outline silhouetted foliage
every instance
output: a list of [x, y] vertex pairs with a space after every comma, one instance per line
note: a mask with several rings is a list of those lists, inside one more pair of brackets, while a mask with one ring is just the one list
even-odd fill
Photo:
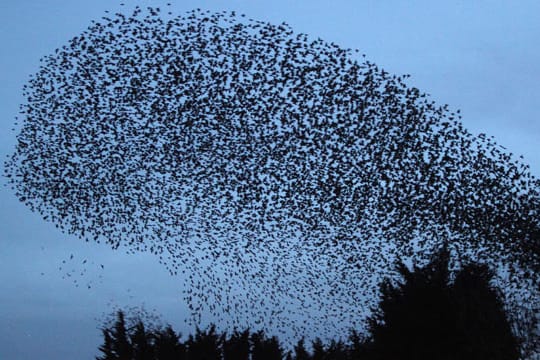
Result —
[[348, 351], [347, 347], [342, 341], [338, 341], [332, 340], [326, 351], [327, 355], [326, 354], [326, 359], [339, 360], [345, 360], [349, 358], [348, 355]]
[[117, 311], [117, 320], [110, 329], [104, 329], [102, 330], [105, 340], [104, 345], [99, 350], [103, 352], [103, 356], [96, 359], [101, 360], [132, 360], [133, 348], [128, 336], [128, 332], [126, 328], [124, 313], [121, 311]]
[[104, 340], [104, 344], [99, 347], [99, 351], [103, 354], [101, 357], [96, 357], [96, 360], [111, 360], [116, 359], [116, 356], [114, 352], [113, 346], [114, 340], [113, 340], [109, 330], [103, 328], [102, 333]]
[[231, 335], [227, 340], [225, 333], [223, 339], [223, 354], [224, 360], [249, 360], [250, 350], [250, 335], [249, 330], [245, 330], [242, 332], [234, 331]]
[[186, 343], [187, 351], [187, 360], [221, 360], [222, 354], [222, 346], [221, 337], [216, 331], [215, 325], [211, 325], [208, 330], [202, 330], [197, 328], [194, 336], [190, 335]]
[[252, 360], [281, 360], [284, 354], [281, 346], [278, 339], [275, 336], [268, 338], [263, 331], [259, 331], [252, 334], [251, 337]]
[[317, 337], [312, 343], [312, 354], [311, 359], [314, 360], [322, 360], [326, 358], [326, 353], [324, 345], [321, 339]]
[[[366, 336], [362, 336], [359, 332], [354, 329], [353, 328], [350, 332], [348, 340], [349, 340], [349, 346], [348, 350], [350, 359], [367, 359], [368, 353], [367, 343], [368, 341]], [[322, 345], [321, 339], [316, 339], [313, 343], [313, 360], [320, 360], [324, 359], [324, 347], [322, 352], [317, 349], [321, 349]], [[322, 357], [318, 355], [318, 352], [321, 353]], [[319, 341], [316, 345], [317, 340]]]
[[298, 360], [406, 360], [469, 359], [510, 360], [519, 358], [519, 344], [512, 332], [500, 293], [490, 282], [494, 274], [486, 265], [470, 264], [465, 266], [455, 274], [454, 279], [448, 268], [449, 254], [444, 248], [424, 267], [415, 267], [411, 270], [401, 262], [397, 268], [403, 282], [393, 283], [387, 278], [381, 284], [382, 296], [378, 307], [369, 321], [371, 335], [365, 336], [354, 330], [350, 331], [346, 341], [333, 339], [326, 346], [320, 338], [315, 338], [311, 343], [311, 351], [307, 348], [303, 337], [286, 352], [276, 336], [268, 337], [263, 330], [255, 332], [235, 330], [232, 334], [218, 333], [214, 324], [205, 330], [198, 329], [183, 343], [170, 325], [163, 328], [146, 328], [142, 320], [135, 322], [133, 326], [127, 327], [123, 311], [119, 311], [115, 322], [102, 330], [104, 342], [98, 349], [104, 354], [97, 360], [279, 360], [283, 359]]
[[185, 345], [180, 342], [180, 336], [178, 336], [169, 324], [165, 329], [156, 331], [154, 335], [154, 352], [155, 360], [182, 360], [186, 359], [186, 354]]
[[382, 297], [379, 308], [370, 320], [372, 339], [371, 358], [376, 359], [427, 359], [519, 359], [519, 345], [511, 330], [510, 324], [506, 316], [500, 293], [489, 283], [494, 274], [484, 265], [473, 264], [466, 266], [457, 273], [453, 283], [448, 269], [449, 255], [448, 250], [442, 249], [429, 264], [422, 268], [415, 267], [411, 271], [402, 263], [396, 268], [404, 281], [395, 285], [387, 278], [381, 285]]
[[489, 283], [495, 274], [485, 265], [470, 264], [457, 274], [452, 288], [457, 324], [457, 333], [463, 335], [460, 339], [464, 353], [461, 354], [463, 359], [517, 359], [519, 345], [511, 329], [511, 325], [506, 315], [501, 293]]
[[306, 350], [304, 342], [306, 341], [302, 337], [294, 347], [295, 359], [298, 360], [309, 360], [310, 356], [307, 350]]
[[153, 360], [153, 351], [151, 341], [153, 340], [151, 334], [147, 332], [144, 325], [142, 321], [139, 321], [134, 327], [130, 336], [132, 351], [134, 360]]

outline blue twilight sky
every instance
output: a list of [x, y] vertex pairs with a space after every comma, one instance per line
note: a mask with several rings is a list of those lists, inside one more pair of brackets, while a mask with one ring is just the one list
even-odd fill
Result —
[[[452, 109], [462, 109], [464, 126], [475, 134], [483, 132], [495, 136], [497, 142], [516, 154], [523, 154], [534, 175], [540, 176], [540, 119], [537, 109], [540, 99], [540, 20], [540, 0], [476, 1], [319, 0], [227, 1], [184, 0], [148, 1], [1, 0], [0, 5], [0, 155], [3, 159], [14, 149], [16, 133], [11, 130], [21, 101], [21, 87], [38, 68], [40, 58], [50, 53], [87, 28], [91, 21], [105, 15], [103, 11], [130, 11], [134, 5], [163, 7], [170, 1], [173, 13], [181, 14], [194, 8], [214, 10], [234, 10], [253, 18], [278, 24], [285, 21], [297, 32], [303, 32], [347, 48], [357, 48], [371, 60], [391, 73], [412, 75], [408, 83], [430, 94], [439, 104], [448, 103]], [[189, 331], [183, 325], [186, 309], [178, 279], [170, 276], [154, 257], [146, 254], [129, 255], [90, 243], [85, 243], [62, 233], [18, 202], [2, 177], [0, 192], [0, 285], [0, 359], [93, 359], [101, 340], [98, 328], [100, 318], [115, 306], [144, 306], [155, 310], [182, 331]]]

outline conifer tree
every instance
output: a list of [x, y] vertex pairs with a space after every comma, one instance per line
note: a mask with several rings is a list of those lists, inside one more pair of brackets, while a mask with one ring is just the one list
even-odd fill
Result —
[[96, 357], [96, 360], [114, 360], [116, 359], [116, 355], [114, 354], [113, 345], [113, 341], [109, 329], [102, 329], [102, 334], [104, 339], [104, 343], [98, 348], [101, 353], [102, 351], [102, 356]]
[[322, 360], [326, 358], [326, 353], [324, 345], [322, 341], [319, 337], [312, 341], [312, 352], [313, 350], [312, 356], [312, 360]]
[[462, 268], [456, 275], [455, 281], [451, 282], [449, 268], [449, 252], [443, 248], [429, 264], [422, 268], [415, 267], [410, 271], [402, 262], [397, 269], [403, 281], [395, 285], [387, 278], [381, 284], [382, 297], [378, 308], [370, 319], [370, 328], [372, 335], [372, 341], [370, 353], [371, 358], [381, 360], [400, 359], [405, 360], [470, 359], [479, 360], [508, 359], [519, 359], [518, 343], [512, 333], [500, 295], [490, 284], [493, 274], [485, 265], [469, 265]]
[[249, 329], [247, 329], [242, 332], [234, 331], [228, 339], [224, 333], [222, 344], [223, 342], [223, 352], [224, 360], [249, 360], [250, 351], [250, 347], [249, 338], [250, 338]]
[[186, 353], [184, 344], [180, 342], [180, 335], [177, 335], [170, 325], [168, 325], [163, 329], [155, 331], [154, 336], [154, 350], [155, 360], [185, 360], [186, 356], [185, 352]]
[[111, 328], [102, 330], [104, 337], [104, 344], [98, 349], [103, 353], [103, 357], [97, 357], [98, 360], [132, 360], [132, 348], [129, 340], [125, 322], [125, 317], [124, 312], [118, 310], [115, 322]]
[[215, 325], [211, 325], [207, 330], [202, 330], [197, 328], [194, 336], [190, 335], [186, 343], [187, 351], [187, 360], [221, 360], [222, 354], [221, 336], [217, 334]]
[[301, 338], [294, 347], [295, 356], [295, 360], [310, 360], [310, 355], [305, 347], [304, 341], [305, 342], [304, 338]]
[[132, 356], [132, 360], [153, 360], [153, 345], [151, 342], [152, 338], [150, 333], [148, 333], [142, 321], [140, 319], [134, 326], [131, 330], [130, 338], [133, 355]]
[[252, 334], [250, 338], [251, 342], [251, 360], [282, 360], [284, 354], [279, 342], [277, 338], [274, 336], [268, 339], [262, 330], [257, 332]]
[[468, 359], [490, 359], [494, 360], [515, 359], [519, 358], [519, 343], [512, 333], [511, 326], [504, 309], [504, 304], [499, 290], [489, 284], [494, 274], [486, 265], [470, 264], [458, 273], [452, 288], [456, 308], [456, 332], [461, 335], [459, 342], [462, 346], [462, 357]]

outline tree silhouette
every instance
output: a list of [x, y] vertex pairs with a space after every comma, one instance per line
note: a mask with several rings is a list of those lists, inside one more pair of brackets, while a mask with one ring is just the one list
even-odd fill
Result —
[[96, 360], [113, 360], [117, 359], [117, 358], [114, 351], [114, 344], [113, 346], [114, 341], [108, 329], [102, 329], [102, 334], [104, 339], [104, 343], [99, 347], [99, 351], [103, 353], [103, 355], [99, 357], [96, 357]]
[[186, 342], [187, 354], [187, 360], [221, 360], [222, 354], [222, 336], [217, 334], [215, 325], [211, 325], [207, 330], [202, 330], [197, 327], [196, 332], [194, 336], [190, 335]]
[[326, 351], [327, 353], [326, 357], [327, 359], [338, 360], [344, 360], [348, 359], [348, 350], [346, 345], [340, 340], [336, 341], [337, 340], [332, 340], [328, 346]]
[[132, 356], [133, 360], [153, 360], [153, 347], [152, 345], [153, 337], [150, 333], [146, 331], [145, 326], [140, 319], [135, 325], [132, 330], [130, 335], [130, 339], [132, 350], [133, 355]]
[[103, 357], [97, 357], [98, 360], [132, 360], [133, 350], [129, 338], [127, 328], [126, 330], [125, 316], [124, 312], [118, 310], [116, 320], [110, 329], [101, 329], [104, 336], [104, 344], [98, 349], [103, 352]]
[[495, 274], [485, 265], [471, 264], [464, 267], [457, 275], [452, 288], [454, 304], [457, 308], [455, 312], [458, 334], [462, 334], [458, 346], [464, 350], [460, 355], [464, 359], [517, 359], [519, 354], [518, 350], [519, 346], [518, 342], [511, 330], [511, 325], [505, 312], [501, 292], [489, 284]]
[[224, 334], [222, 342], [223, 344], [223, 356], [224, 360], [249, 360], [250, 350], [250, 338], [249, 329], [243, 330], [245, 331], [240, 332], [236, 330], [231, 334], [229, 338], [226, 338], [226, 334]]
[[310, 360], [311, 357], [309, 353], [305, 347], [305, 342], [304, 338], [301, 338], [294, 347], [295, 359], [296, 360]]
[[382, 298], [375, 313], [370, 319], [370, 329], [372, 334], [371, 355], [374, 359], [478, 359], [519, 359], [519, 345], [511, 330], [500, 294], [490, 283], [494, 274], [485, 266], [473, 264], [463, 267], [452, 282], [449, 269], [449, 253], [445, 248], [436, 254], [431, 262], [422, 268], [415, 267], [411, 271], [401, 262], [396, 269], [403, 279], [402, 283], [394, 284], [386, 278], [381, 285]]
[[282, 349], [278, 339], [275, 336], [268, 338], [263, 331], [259, 331], [252, 334], [250, 338], [251, 342], [252, 360], [281, 360], [283, 357], [283, 349]]
[[326, 355], [326, 353], [324, 345], [322, 341], [319, 337], [316, 337], [312, 342], [312, 360], [321, 360], [325, 359]]
[[164, 329], [156, 331], [154, 335], [154, 352], [156, 360], [184, 360], [186, 357], [186, 352], [185, 345], [180, 342], [180, 336], [176, 334], [170, 325], [167, 325]]
[[203, 330], [199, 329], [183, 343], [170, 325], [161, 329], [147, 328], [141, 319], [132, 326], [126, 328], [123, 312], [119, 311], [115, 322], [102, 330], [104, 343], [98, 349], [104, 354], [96, 360], [279, 360], [283, 359], [292, 360], [425, 360], [462, 360], [511, 360], [520, 358], [519, 343], [512, 333], [499, 290], [490, 284], [494, 274], [486, 265], [473, 263], [466, 265], [458, 271], [452, 272], [448, 270], [449, 254], [445, 248], [435, 255], [427, 265], [410, 269], [401, 262], [396, 269], [403, 280], [394, 284], [387, 278], [381, 284], [382, 296], [379, 306], [369, 320], [370, 334], [363, 335], [354, 329], [350, 330], [348, 337], [343, 334], [336, 334], [341, 339], [335, 339], [326, 344], [318, 337], [311, 342], [311, 352], [306, 348], [303, 336], [296, 344], [290, 343], [286, 352], [276, 336], [268, 337], [263, 330], [251, 333], [249, 329], [242, 331], [236, 330], [228, 337], [226, 332], [218, 333], [214, 324]]
[[[351, 329], [348, 339], [349, 341], [349, 349], [348, 358], [353, 359], [367, 359], [368, 353], [368, 347], [369, 341], [368, 337], [361, 334], [355, 329]], [[313, 344], [313, 360], [318, 360], [323, 358], [321, 357], [315, 358], [317, 350], [316, 350], [315, 341]], [[319, 344], [316, 345], [323, 350], [325, 349], [321, 347], [322, 343], [319, 338]]]

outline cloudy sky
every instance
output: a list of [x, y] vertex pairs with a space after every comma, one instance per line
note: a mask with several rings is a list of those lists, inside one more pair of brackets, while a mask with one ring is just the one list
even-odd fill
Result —
[[[391, 73], [412, 75], [408, 83], [430, 94], [435, 101], [462, 111], [464, 126], [474, 134], [487, 133], [515, 154], [523, 155], [533, 174], [540, 177], [540, 119], [536, 109], [540, 99], [540, 50], [537, 45], [540, 37], [540, 2], [535, 0], [509, 1], [444, 1], [340, 0], [208, 1], [170, 0], [172, 12], [180, 14], [195, 8], [214, 10], [234, 10], [253, 18], [277, 24], [286, 21], [294, 30], [338, 44], [342, 47], [359, 49], [370, 60]], [[143, 306], [149, 310], [154, 309], [181, 330], [188, 331], [183, 325], [186, 309], [178, 279], [172, 278], [153, 256], [144, 254], [129, 255], [90, 243], [86, 243], [62, 233], [18, 202], [2, 177], [0, 195], [0, 282], [4, 288], [0, 292], [0, 359], [94, 359], [100, 341], [99, 320], [114, 307]], [[21, 90], [31, 74], [37, 71], [41, 57], [51, 53], [87, 28], [91, 21], [105, 15], [104, 10], [129, 11], [136, 5], [165, 6], [165, 2], [153, 1], [114, 1], [30, 0], [26, 1], [4, 0], [0, 2], [1, 79], [0, 96], [0, 154], [3, 159], [14, 150], [16, 132], [12, 131], [19, 105], [22, 101]]]

